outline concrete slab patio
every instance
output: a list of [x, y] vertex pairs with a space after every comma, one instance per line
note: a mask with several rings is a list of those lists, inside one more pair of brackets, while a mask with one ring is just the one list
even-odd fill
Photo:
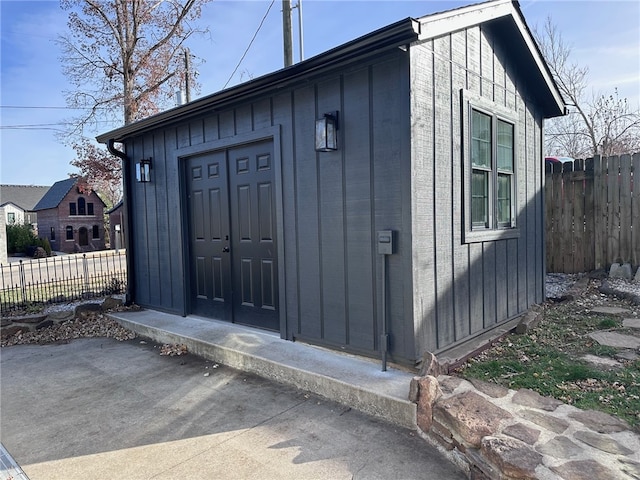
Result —
[[[279, 479], [346, 478], [461, 479], [466, 476], [412, 431], [362, 414], [351, 408], [297, 389], [221, 365], [194, 355], [169, 357], [161, 355], [153, 343], [141, 344], [139, 339], [122, 343], [107, 338], [74, 340], [67, 344], [25, 345], [3, 348], [0, 360], [1, 390], [0, 439], [31, 480], [83, 480], [112, 478], [135, 479]], [[241, 334], [234, 342], [259, 348], [254, 337]], [[377, 365], [371, 364], [371, 376], [377, 377]]]
[[253, 328], [193, 316], [185, 317], [150, 310], [119, 312], [108, 315], [124, 326], [140, 335], [161, 343], [185, 343], [189, 351], [204, 358], [314, 393], [403, 427], [414, 429], [416, 424], [416, 405], [408, 400], [410, 383], [414, 374], [388, 366], [387, 371], [383, 372], [379, 361], [333, 351], [301, 343], [284, 340], [274, 333]]

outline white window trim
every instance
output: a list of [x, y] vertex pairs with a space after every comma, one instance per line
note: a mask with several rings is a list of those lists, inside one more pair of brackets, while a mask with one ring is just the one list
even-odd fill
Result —
[[[523, 160], [518, 157], [518, 112], [507, 108], [463, 89], [461, 93], [462, 117], [462, 138], [463, 198], [463, 243], [472, 243], [513, 238], [517, 238], [521, 235], [516, 222], [518, 207], [517, 176], [520, 165]], [[513, 125], [514, 145], [514, 171], [512, 177], [511, 226], [507, 228], [497, 226], [497, 210], [496, 206], [497, 198], [497, 165], [492, 163], [491, 176], [489, 211], [491, 227], [484, 229], [472, 229], [471, 215], [471, 205], [472, 201], [471, 188], [472, 172], [473, 168], [471, 164], [471, 114], [473, 109], [492, 116], [492, 161], [497, 163], [497, 120], [502, 120]]]

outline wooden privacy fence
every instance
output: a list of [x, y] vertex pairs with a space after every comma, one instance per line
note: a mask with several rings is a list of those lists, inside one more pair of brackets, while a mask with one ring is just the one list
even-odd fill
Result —
[[585, 272], [601, 268], [607, 268], [613, 263], [630, 263], [636, 268], [640, 262], [640, 165], [640, 152], [633, 155], [623, 155], [602, 158], [598, 156], [584, 160], [576, 160], [572, 163], [546, 165], [545, 181], [546, 225], [546, 248], [547, 272], [570, 273]]

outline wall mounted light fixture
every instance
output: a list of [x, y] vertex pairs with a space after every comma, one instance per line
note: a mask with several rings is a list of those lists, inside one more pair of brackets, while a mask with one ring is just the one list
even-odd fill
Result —
[[319, 152], [328, 152], [337, 150], [338, 146], [337, 141], [337, 130], [339, 130], [338, 111], [327, 113], [325, 113], [322, 118], [316, 120], [315, 137], [315, 150]]
[[146, 159], [141, 159], [137, 165], [136, 172], [137, 181], [143, 183], [150, 182], [151, 178], [150, 175], [150, 171], [152, 167], [152, 158], [150, 157]]

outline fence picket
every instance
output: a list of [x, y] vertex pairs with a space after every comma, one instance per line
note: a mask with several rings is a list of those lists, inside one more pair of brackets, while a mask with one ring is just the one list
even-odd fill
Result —
[[632, 158], [632, 170], [631, 174], [632, 188], [632, 201], [631, 210], [632, 234], [631, 241], [632, 251], [631, 256], [633, 264], [637, 266], [640, 265], [640, 153], [635, 153]]
[[596, 260], [595, 247], [595, 220], [596, 212], [594, 202], [594, 159], [586, 159], [584, 166], [584, 236], [583, 240], [584, 252], [584, 260], [583, 271], [594, 269]]
[[618, 185], [619, 189], [619, 211], [620, 233], [620, 244], [619, 248], [621, 261], [626, 263], [631, 261], [631, 155], [624, 155], [620, 157], [620, 173]]

